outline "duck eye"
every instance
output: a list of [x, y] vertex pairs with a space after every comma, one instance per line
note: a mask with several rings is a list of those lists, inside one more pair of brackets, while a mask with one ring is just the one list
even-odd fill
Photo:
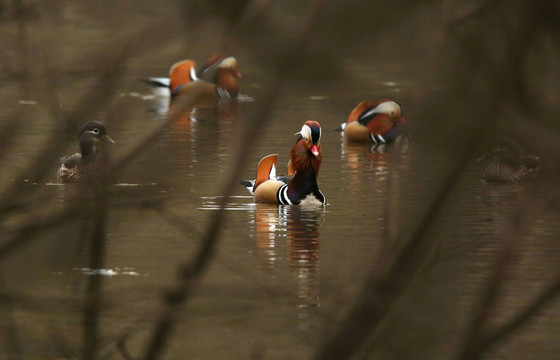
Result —
[[92, 132], [95, 134], [99, 134], [99, 132], [100, 132], [98, 128], [94, 128]]
[[497, 152], [501, 149], [497, 146], [495, 146], [491, 149], [495, 152]]
[[395, 114], [395, 112], [393, 111], [389, 114], [392, 116], [396, 115]]

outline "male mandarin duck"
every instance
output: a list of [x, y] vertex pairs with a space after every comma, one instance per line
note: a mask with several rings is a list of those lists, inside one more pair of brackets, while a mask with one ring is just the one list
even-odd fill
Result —
[[336, 130], [344, 131], [344, 136], [347, 141], [352, 142], [372, 142], [376, 145], [394, 142], [400, 136], [402, 131], [398, 125], [404, 121], [401, 108], [396, 102], [388, 100], [380, 100], [376, 102], [362, 101], [351, 111], [346, 123], [344, 123]]
[[[237, 60], [233, 57], [228, 57], [214, 56], [198, 71], [198, 79], [193, 81], [185, 82], [172, 89], [172, 96], [188, 95], [190, 93], [200, 92], [199, 96], [203, 98], [223, 98], [228, 99], [233, 98], [237, 98], [239, 92], [235, 77], [239, 77], [243, 76], [237, 70]], [[173, 77], [171, 81], [173, 84]]]
[[103, 160], [99, 153], [99, 140], [112, 144], [115, 144], [112, 138], [108, 135], [105, 127], [102, 123], [95, 121], [90, 121], [83, 125], [78, 135], [80, 148], [80, 153], [64, 157], [60, 159], [61, 166], [57, 173], [58, 182], [63, 183], [69, 183], [88, 182], [96, 180], [103, 174], [105, 165]]
[[489, 145], [485, 154], [478, 159], [478, 163], [486, 161], [490, 161], [483, 173], [483, 180], [487, 182], [500, 183], [513, 183], [523, 181], [535, 176], [540, 168], [540, 160], [537, 156], [525, 155], [520, 145], [513, 141], [508, 139], [500, 139]]
[[224, 98], [229, 99], [238, 97], [239, 90], [235, 78], [243, 76], [237, 71], [237, 60], [233, 57], [227, 57], [216, 55], [209, 59], [207, 63], [202, 66], [198, 72], [195, 71], [196, 63], [191, 60], [183, 60], [176, 63], [171, 66], [169, 74], [169, 78], [150, 78], [143, 81], [152, 85], [165, 87], [169, 87], [172, 97], [194, 93], [198, 93], [197, 97], [204, 99], [211, 99]]
[[319, 189], [316, 180], [322, 160], [321, 143], [320, 145], [321, 129], [320, 124], [315, 121], [307, 121], [302, 127], [301, 131], [297, 133], [298, 138], [290, 153], [290, 166], [293, 176], [283, 177], [276, 177], [276, 170], [277, 154], [269, 155], [265, 157], [259, 162], [256, 181], [252, 182], [246, 181], [242, 182], [254, 196], [255, 202], [286, 205], [296, 205], [306, 203], [326, 203], [326, 199]]

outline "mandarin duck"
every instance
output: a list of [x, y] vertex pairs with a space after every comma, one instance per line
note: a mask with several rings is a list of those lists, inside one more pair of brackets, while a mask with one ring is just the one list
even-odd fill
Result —
[[401, 134], [402, 130], [398, 125], [404, 121], [401, 108], [396, 102], [388, 100], [380, 100], [376, 102], [362, 101], [351, 112], [346, 122], [342, 124], [336, 130], [344, 132], [344, 138], [349, 142], [366, 142], [378, 145], [394, 142]]
[[169, 78], [150, 78], [142, 80], [152, 85], [169, 88], [172, 97], [197, 93], [197, 97], [201, 99], [227, 99], [236, 98], [239, 92], [235, 77], [239, 77], [243, 76], [237, 70], [237, 60], [233, 57], [227, 57], [216, 55], [209, 59], [207, 63], [202, 66], [198, 72], [195, 71], [196, 63], [191, 60], [182, 60], [172, 65], [169, 72]]
[[278, 154], [267, 155], [259, 162], [256, 181], [241, 181], [253, 195], [256, 203], [263, 203], [287, 205], [310, 204], [317, 203], [326, 204], [326, 199], [318, 187], [316, 180], [322, 160], [322, 156], [320, 140], [321, 134], [321, 128], [319, 123], [315, 121], [307, 121], [302, 127], [301, 131], [297, 133], [298, 138], [290, 153], [289, 171], [292, 175], [284, 177], [276, 177], [276, 171]]
[[90, 121], [83, 125], [78, 135], [79, 139], [80, 153], [63, 157], [60, 160], [61, 165], [57, 173], [57, 179], [59, 183], [69, 183], [90, 182], [99, 179], [104, 172], [105, 164], [98, 150], [100, 140], [114, 145], [113, 139], [108, 135], [105, 127], [102, 123], [95, 121]]
[[540, 168], [540, 161], [539, 157], [531, 155], [525, 155], [523, 150], [519, 144], [509, 139], [501, 139], [492, 143], [487, 147], [487, 151], [478, 159], [478, 163], [490, 161], [483, 173], [482, 177], [484, 181], [496, 183], [511, 183], [520, 182], [528, 179], [534, 177]]

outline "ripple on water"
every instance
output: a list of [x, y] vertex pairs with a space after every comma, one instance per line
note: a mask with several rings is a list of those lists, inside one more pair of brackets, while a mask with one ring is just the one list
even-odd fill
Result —
[[[253, 210], [255, 208], [255, 204], [252, 202], [253, 198], [252, 196], [249, 195], [245, 196], [230, 196], [230, 202], [226, 203], [225, 210], [233, 210], [231, 211], [240, 210], [245, 211], [249, 210]], [[201, 210], [220, 210], [221, 206], [221, 200], [224, 196], [205, 196], [201, 198], [203, 203], [196, 209]], [[250, 203], [245, 202], [238, 202], [234, 199], [250, 199], [251, 201]]]

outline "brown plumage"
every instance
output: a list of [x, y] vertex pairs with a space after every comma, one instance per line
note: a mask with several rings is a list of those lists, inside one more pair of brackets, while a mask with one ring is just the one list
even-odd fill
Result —
[[83, 125], [79, 133], [79, 138], [80, 152], [73, 155], [63, 157], [60, 162], [61, 166], [57, 173], [57, 180], [61, 183], [68, 183], [91, 182], [99, 179], [104, 173], [106, 167], [102, 157], [99, 153], [99, 140], [112, 144], [115, 142], [107, 135], [105, 126], [101, 123], [95, 121], [91, 121]]
[[536, 175], [540, 168], [540, 159], [536, 156], [526, 155], [520, 145], [509, 139], [501, 139], [489, 145], [486, 152], [478, 160], [479, 163], [489, 161], [482, 175], [483, 180], [487, 182], [500, 183], [512, 183], [524, 181]]
[[303, 130], [298, 134], [300, 134], [296, 143], [290, 153], [289, 171], [288, 172], [289, 175], [295, 175], [300, 170], [312, 167], [317, 178], [322, 160], [321, 144], [319, 140], [321, 135], [321, 129], [319, 123], [315, 121], [307, 121], [304, 126], [308, 126], [311, 131]]

